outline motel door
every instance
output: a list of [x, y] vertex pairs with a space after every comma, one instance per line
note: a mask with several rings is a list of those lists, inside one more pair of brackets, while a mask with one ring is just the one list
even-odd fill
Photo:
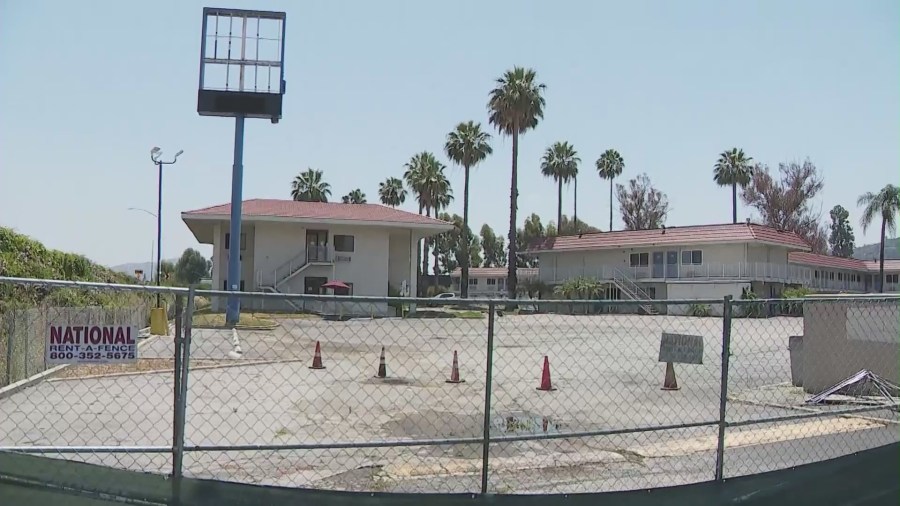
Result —
[[665, 259], [664, 252], [658, 251], [652, 252], [652, 278], [663, 278], [665, 274]]
[[306, 230], [307, 256], [307, 261], [325, 261], [326, 259], [327, 244], [328, 238], [328, 231], [324, 230]]
[[666, 251], [666, 278], [678, 278], [679, 272], [678, 273], [679, 267], [679, 251]]

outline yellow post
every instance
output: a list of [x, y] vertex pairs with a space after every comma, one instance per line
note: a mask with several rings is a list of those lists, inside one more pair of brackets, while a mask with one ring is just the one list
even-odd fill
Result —
[[150, 315], [150, 334], [155, 335], [168, 336], [168, 324], [165, 304], [162, 304], [162, 307], [155, 308], [151, 308]]

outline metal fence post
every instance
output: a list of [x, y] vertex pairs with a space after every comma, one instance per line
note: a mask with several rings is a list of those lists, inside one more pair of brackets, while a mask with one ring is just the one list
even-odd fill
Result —
[[[178, 448], [178, 442], [182, 437], [182, 424], [180, 418], [182, 368], [183, 350], [183, 331], [181, 318], [183, 310], [183, 297], [179, 294], [175, 297], [174, 311], [174, 358], [173, 377], [174, 381], [173, 390], [173, 438], [172, 442], [173, 460], [172, 477], [180, 476], [183, 458], [183, 454]], [[174, 485], [176, 480], [172, 480]]]
[[494, 302], [489, 302], [488, 309], [487, 344], [485, 382], [485, 397], [484, 408], [482, 462], [481, 489], [481, 494], [486, 494], [488, 486], [489, 460], [490, 438], [491, 412], [492, 376], [493, 355], [494, 343], [494, 329], [496, 306]]
[[191, 285], [188, 290], [186, 307], [183, 312], [182, 339], [182, 354], [179, 372], [177, 402], [175, 416], [176, 424], [176, 437], [173, 450], [173, 504], [180, 504], [180, 486], [183, 473], [183, 463], [186, 427], [187, 386], [188, 382], [192, 325], [194, 310], [195, 286]]
[[13, 366], [13, 338], [15, 317], [15, 310], [11, 310], [7, 315], [5, 321], [1, 322], [6, 328], [7, 348], [6, 364], [7, 380], [6, 385], [13, 384], [13, 378], [12, 372]]
[[721, 364], [720, 395], [717, 450], [716, 457], [715, 480], [721, 482], [724, 478], [723, 474], [724, 464], [725, 436], [727, 422], [726, 415], [729, 369], [732, 314], [733, 310], [732, 301], [733, 297], [729, 295], [724, 298], [723, 313], [722, 347]]

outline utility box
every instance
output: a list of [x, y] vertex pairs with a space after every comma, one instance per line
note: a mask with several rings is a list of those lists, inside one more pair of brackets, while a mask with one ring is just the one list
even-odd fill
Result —
[[282, 102], [285, 91], [284, 68], [285, 12], [278, 12], [205, 7], [203, 11], [201, 54], [197, 110], [201, 116], [237, 117], [269, 119], [276, 124], [282, 116]]

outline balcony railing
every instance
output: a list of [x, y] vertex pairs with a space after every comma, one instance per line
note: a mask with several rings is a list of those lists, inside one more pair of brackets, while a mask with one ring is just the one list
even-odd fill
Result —
[[788, 264], [760, 263], [708, 263], [700, 265], [691, 265], [671, 264], [625, 267], [607, 265], [564, 268], [540, 267], [540, 280], [549, 283], [558, 283], [577, 277], [586, 277], [611, 281], [618, 275], [624, 275], [637, 281], [694, 280], [727, 280], [770, 281], [804, 285], [813, 288], [862, 292], [866, 290], [861, 274], [858, 281], [816, 278], [814, 270], [808, 267]]

